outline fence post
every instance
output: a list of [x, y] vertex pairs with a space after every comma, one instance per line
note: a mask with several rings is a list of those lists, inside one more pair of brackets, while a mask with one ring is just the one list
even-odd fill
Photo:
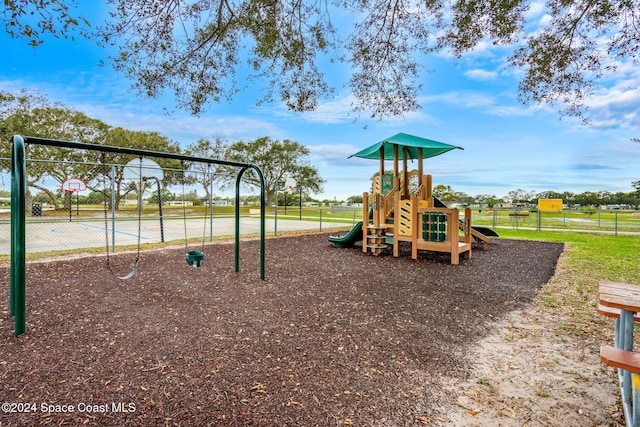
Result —
[[322, 229], [322, 207], [320, 207], [319, 212], [319, 230], [321, 233]]

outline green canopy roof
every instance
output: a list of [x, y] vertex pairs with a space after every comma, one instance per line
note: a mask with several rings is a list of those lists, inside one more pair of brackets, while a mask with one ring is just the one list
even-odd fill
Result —
[[393, 160], [394, 156], [393, 151], [393, 145], [399, 145], [398, 155], [401, 161], [403, 158], [403, 147], [407, 147], [408, 154], [407, 159], [418, 159], [418, 148], [423, 148], [423, 158], [433, 157], [444, 153], [454, 149], [464, 149], [460, 147], [403, 133], [399, 133], [391, 137], [383, 140], [348, 157], [357, 157], [371, 159], [380, 159], [380, 148], [384, 146], [384, 160]]

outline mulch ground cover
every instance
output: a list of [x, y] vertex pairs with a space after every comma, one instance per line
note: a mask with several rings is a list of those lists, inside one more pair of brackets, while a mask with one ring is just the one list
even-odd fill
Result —
[[[130, 280], [120, 281], [107, 271], [104, 256], [28, 264], [28, 333], [13, 337], [13, 321], [8, 312], [9, 267], [0, 268], [2, 280], [0, 319], [0, 402], [4, 402], [0, 425], [48, 425], [319, 426], [346, 425], [375, 426], [429, 425], [447, 419], [441, 408], [456, 401], [454, 396], [448, 395], [443, 385], [464, 379], [470, 362], [466, 352], [508, 312], [528, 305], [552, 275], [563, 244], [495, 239], [487, 251], [474, 250], [472, 259], [450, 266], [448, 256], [423, 254], [413, 261], [403, 247], [404, 257], [367, 255], [359, 249], [335, 249], [327, 242], [327, 233], [267, 239], [266, 280], [259, 280], [258, 241], [241, 242], [241, 272], [233, 273], [233, 244], [217, 243], [206, 247], [204, 266], [191, 269], [184, 260], [184, 249], [166, 249], [142, 253], [140, 272]], [[114, 268], [125, 273], [136, 254], [113, 255]]]

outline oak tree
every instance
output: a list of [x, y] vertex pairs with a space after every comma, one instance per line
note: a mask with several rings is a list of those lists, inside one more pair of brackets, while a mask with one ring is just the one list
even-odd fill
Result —
[[[26, 136], [63, 140], [80, 141], [100, 144], [104, 142], [109, 126], [100, 120], [91, 118], [62, 104], [49, 101], [46, 97], [32, 91], [23, 90], [17, 93], [0, 92], [0, 141], [10, 142], [12, 136], [18, 134]], [[31, 189], [36, 189], [45, 194], [56, 209], [59, 207], [56, 191], [67, 178], [74, 177], [89, 183], [96, 174], [95, 167], [88, 164], [90, 157], [86, 152], [39, 145], [28, 145], [26, 149], [29, 161], [26, 169], [27, 175], [27, 209], [31, 209]], [[10, 144], [1, 144], [0, 156], [7, 158], [11, 157]], [[9, 168], [8, 163], [2, 163], [2, 168]]]
[[[6, 0], [4, 4], [4, 25], [10, 36], [26, 38], [33, 47], [41, 44], [46, 35], [90, 34], [104, 44], [115, 46], [117, 52], [111, 59], [112, 64], [130, 78], [140, 93], [154, 97], [172, 89], [179, 106], [197, 114], [209, 103], [232, 97], [244, 88], [247, 78], [262, 82], [265, 95], [257, 102], [281, 100], [290, 110], [311, 111], [335, 91], [327, 82], [326, 73], [336, 71], [325, 66], [332, 61], [341, 64], [338, 72], [347, 73], [356, 111], [366, 111], [376, 118], [403, 114], [418, 108], [425, 55], [437, 51], [448, 51], [459, 58], [484, 43], [507, 46], [512, 50], [508, 63], [524, 72], [519, 88], [519, 100], [527, 104], [560, 103], [563, 113], [580, 116], [584, 113], [586, 99], [598, 86], [604, 73], [640, 59], [640, 0], [549, 0], [544, 4], [531, 0], [332, 0], [107, 0], [112, 15], [105, 23], [93, 27], [77, 12], [74, 0]], [[535, 7], [544, 8], [537, 22], [528, 22], [528, 13]]]
[[[207, 200], [212, 200], [211, 187], [214, 182], [224, 182], [228, 175], [232, 172], [220, 165], [197, 162], [193, 162], [189, 168], [193, 173], [193, 180], [202, 186]], [[227, 142], [219, 138], [215, 138], [214, 140], [200, 139], [186, 147], [185, 154], [191, 156], [212, 159], [225, 159], [228, 148]]]
[[[271, 206], [276, 192], [284, 187], [286, 177], [292, 177], [296, 180], [297, 186], [308, 192], [317, 194], [322, 192], [324, 181], [320, 176], [317, 168], [309, 164], [306, 158], [310, 153], [308, 148], [295, 141], [287, 140], [277, 140], [267, 137], [262, 137], [252, 141], [241, 141], [231, 144], [227, 152], [228, 160], [256, 164], [262, 171], [265, 183], [265, 189], [267, 206]], [[259, 184], [258, 177], [249, 170], [242, 178], [254, 186]], [[235, 183], [235, 175], [229, 176]]]

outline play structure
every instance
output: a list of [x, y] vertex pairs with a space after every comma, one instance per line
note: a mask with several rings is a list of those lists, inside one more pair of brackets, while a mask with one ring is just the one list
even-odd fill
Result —
[[[233, 167], [237, 170], [236, 181], [234, 272], [240, 272], [240, 186], [242, 177], [245, 171], [253, 169], [257, 175], [260, 183], [260, 279], [265, 279], [265, 190], [263, 174], [259, 167], [253, 164], [190, 156], [179, 154], [135, 149], [129, 147], [111, 146], [14, 135], [12, 139], [11, 178], [11, 231], [10, 260], [10, 315], [15, 318], [14, 335], [24, 334], [26, 327], [26, 237], [27, 161], [25, 145], [56, 147], [74, 150], [92, 151], [102, 153], [104, 162], [104, 153], [112, 153], [132, 157], [132, 161], [125, 168], [124, 175], [131, 174], [127, 179], [137, 186], [138, 200], [142, 197], [143, 181], [152, 178], [158, 179], [148, 167], [149, 157], [178, 160], [183, 163], [183, 176], [185, 171], [184, 162], [210, 164]], [[120, 275], [113, 270], [110, 264], [109, 243], [109, 225], [107, 215], [106, 194], [111, 194], [112, 202], [116, 191], [113, 186], [114, 178], [106, 176], [106, 172], [96, 173], [92, 180], [103, 180], [106, 252], [107, 267], [117, 278], [125, 280], [134, 276], [140, 267], [140, 243], [141, 203], [138, 203], [137, 251], [133, 267], [129, 273]], [[189, 248], [186, 227], [186, 212], [184, 212], [185, 222], [185, 261], [192, 267], [200, 267], [204, 259], [203, 251]], [[184, 196], [184, 177], [183, 179], [183, 198]], [[110, 228], [115, 232], [115, 225]]]
[[[486, 249], [490, 237], [498, 235], [488, 227], [473, 227], [471, 223], [471, 211], [467, 207], [461, 217], [459, 209], [449, 208], [432, 195], [432, 176], [423, 173], [423, 160], [452, 150], [463, 148], [402, 133], [398, 133], [349, 157], [356, 157], [379, 160], [380, 168], [379, 174], [374, 177], [371, 193], [367, 192], [363, 193], [363, 219], [346, 236], [333, 236], [328, 239], [337, 247], [352, 247], [357, 240], [362, 240], [362, 251], [378, 256], [391, 245], [393, 249], [393, 256], [398, 257], [400, 253], [400, 242], [410, 243], [412, 259], [417, 259], [419, 251], [425, 251], [449, 253], [452, 264], [459, 264], [460, 256], [472, 258], [472, 239]], [[393, 160], [393, 171], [385, 171], [385, 160]], [[417, 169], [408, 170], [408, 160], [417, 160]]]
[[[493, 229], [483, 226], [471, 225], [471, 235], [478, 247], [479, 245], [483, 250], [487, 250], [490, 241], [490, 237], [500, 237]], [[436, 197], [432, 196], [434, 202], [434, 206], [438, 208], [447, 208], [447, 206]]]

